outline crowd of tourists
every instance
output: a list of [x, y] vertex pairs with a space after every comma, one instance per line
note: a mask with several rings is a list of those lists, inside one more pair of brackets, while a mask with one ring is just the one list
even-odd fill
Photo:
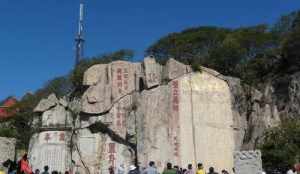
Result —
[[[50, 174], [48, 166], [44, 166], [44, 171], [41, 172], [39, 169], [35, 169], [37, 170], [33, 171], [29, 163], [27, 154], [26, 154], [17, 162], [13, 162], [15, 161], [8, 160], [3, 163], [3, 167], [4, 166], [8, 168], [8, 172], [7, 174]], [[60, 172], [56, 171], [52, 171], [51, 174], [63, 174]], [[4, 171], [0, 171], [0, 174], [6, 174]], [[63, 173], [65, 174], [69, 174], [69, 172], [67, 171]]]
[[[219, 174], [215, 171], [214, 167], [209, 167], [209, 170], [206, 172], [202, 163], [198, 163], [197, 167], [195, 170], [192, 165], [193, 164], [188, 164], [187, 168], [183, 168], [175, 165], [173, 167], [172, 163], [167, 163], [167, 164], [162, 174]], [[159, 173], [155, 165], [155, 162], [153, 161], [152, 160], [149, 164], [149, 166], [140, 170], [135, 167], [134, 165], [130, 166], [130, 170], [129, 170], [128, 174], [159, 174]], [[223, 170], [222, 169], [221, 174], [229, 174], [229, 172], [225, 170]], [[115, 173], [111, 173], [109, 174], [113, 174]], [[116, 174], [121, 174], [119, 173], [118, 173]]]
[[[215, 171], [214, 167], [209, 167], [207, 172], [204, 169], [204, 167], [202, 163], [198, 163], [197, 167], [195, 168], [193, 168], [192, 164], [188, 164], [187, 168], [182, 168], [175, 165], [173, 167], [171, 163], [167, 163], [166, 167], [162, 173], [163, 174], [219, 174], [217, 171]], [[141, 170], [138, 170], [134, 165], [130, 167], [130, 172], [129, 170], [128, 174], [159, 174], [159, 173], [155, 165], [155, 162], [151, 161], [148, 167]], [[291, 166], [286, 170], [285, 171], [287, 172], [281, 172], [277, 173], [276, 174], [298, 174], [296, 170], [295, 166]], [[221, 172], [220, 170], [220, 174], [231, 174], [235, 174], [235, 170], [233, 167], [231, 172], [230, 170], [230, 172], [224, 169]], [[267, 174], [265, 171], [263, 170], [258, 173], [262, 174]], [[273, 172], [269, 173], [268, 174], [274, 174], [276, 173], [271, 173]], [[117, 174], [124, 174], [118, 172]], [[111, 174], [115, 174], [116, 173], [109, 173]], [[240, 174], [244, 174], [242, 173], [237, 173]]]
[[[7, 174], [50, 174], [48, 166], [44, 166], [44, 170], [40, 172], [39, 168], [34, 171], [33, 172], [31, 167], [30, 167], [27, 155], [26, 153], [21, 159], [21, 160], [16, 163], [16, 162], [9, 160], [3, 163], [3, 167], [4, 166], [8, 168], [8, 172]], [[204, 167], [202, 163], [198, 163], [197, 167], [195, 168], [191, 165], [193, 164], [188, 164], [187, 168], [183, 168], [175, 165], [174, 166], [170, 163], [167, 163], [166, 167], [165, 168], [162, 173], [163, 174], [219, 174], [217, 171], [215, 171], [214, 167], [209, 167], [207, 172], [204, 169]], [[159, 174], [159, 173], [154, 161], [150, 161], [149, 166], [144, 168], [140, 168], [134, 165], [130, 165], [129, 167], [129, 171], [125, 173], [125, 170], [120, 170], [114, 171], [114, 168], [112, 167], [109, 168], [108, 171], [109, 174]], [[286, 173], [287, 174], [297, 174], [295, 167], [291, 167]], [[236, 174], [235, 173], [234, 167], [231, 172], [229, 172], [224, 169], [222, 170], [220, 174]], [[51, 171], [51, 174], [62, 174], [62, 172], [55, 171]], [[0, 170], [0, 174], [6, 174], [3, 170]], [[70, 172], [65, 170], [64, 174], [69, 174]], [[263, 171], [261, 171], [261, 174], [267, 174]], [[80, 174], [79, 172], [75, 172], [75, 174]]]

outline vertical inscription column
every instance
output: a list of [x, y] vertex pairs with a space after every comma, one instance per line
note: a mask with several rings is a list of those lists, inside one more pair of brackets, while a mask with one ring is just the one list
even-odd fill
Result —
[[116, 166], [116, 143], [111, 142], [109, 143], [108, 144], [108, 159], [110, 167], [113, 167], [115, 170]]
[[122, 94], [123, 85], [123, 81], [122, 78], [123, 80], [122, 73], [122, 68], [117, 68], [117, 83], [118, 93], [121, 94]]
[[114, 123], [113, 127], [114, 126], [116, 130], [119, 134], [119, 135], [123, 135], [125, 138], [126, 134], [126, 113], [124, 108], [122, 104], [123, 103], [118, 103], [118, 106], [117, 106], [115, 121], [112, 123]]
[[179, 82], [176, 80], [175, 80], [171, 82], [171, 105], [172, 103], [171, 112], [171, 136], [172, 140], [171, 141], [174, 148], [173, 149], [174, 155], [176, 159], [178, 165], [180, 165], [180, 136], [179, 138], [180, 133], [179, 108]]

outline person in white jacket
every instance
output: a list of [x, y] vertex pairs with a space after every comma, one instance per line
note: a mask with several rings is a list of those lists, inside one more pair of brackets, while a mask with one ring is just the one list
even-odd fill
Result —
[[286, 174], [297, 174], [297, 173], [294, 167], [293, 166], [291, 167], [290, 168], [287, 172]]

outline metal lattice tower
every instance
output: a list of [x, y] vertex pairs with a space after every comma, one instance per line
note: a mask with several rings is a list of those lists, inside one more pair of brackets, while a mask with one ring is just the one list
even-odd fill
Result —
[[76, 49], [75, 56], [75, 65], [77, 65], [83, 57], [84, 55], [84, 35], [83, 37], [84, 29], [84, 4], [83, 0], [80, 0], [80, 12], [79, 14], [78, 33], [75, 39]]

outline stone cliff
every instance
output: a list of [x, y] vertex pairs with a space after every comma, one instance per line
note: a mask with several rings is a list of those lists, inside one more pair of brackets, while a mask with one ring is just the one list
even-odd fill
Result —
[[280, 124], [280, 113], [274, 100], [272, 87], [268, 87], [262, 92], [248, 86], [242, 85], [239, 79], [224, 76], [212, 70], [202, 67], [202, 72], [192, 72], [191, 68], [172, 59], [164, 66], [157, 63], [154, 58], [148, 57], [141, 63], [134, 63], [123, 61], [116, 61], [109, 64], [94, 65], [87, 70], [84, 75], [83, 84], [87, 89], [80, 99], [69, 101], [58, 99], [52, 95], [48, 99], [42, 100], [35, 110], [41, 115], [36, 121], [36, 126], [40, 127], [40, 131], [32, 137], [30, 149], [30, 159], [35, 168], [39, 168], [56, 157], [66, 162], [59, 165], [52, 161], [52, 170], [71, 170], [83, 173], [108, 173], [108, 167], [113, 166], [116, 172], [123, 172], [128, 170], [128, 166], [135, 163], [142, 167], [147, 165], [150, 160], [154, 160], [161, 171], [167, 162], [186, 167], [190, 162], [195, 166], [197, 162], [202, 162], [206, 167], [213, 166], [219, 171], [223, 169], [230, 171], [233, 166], [233, 154], [235, 150], [246, 149], [252, 149], [261, 139], [262, 134], [266, 128]]

